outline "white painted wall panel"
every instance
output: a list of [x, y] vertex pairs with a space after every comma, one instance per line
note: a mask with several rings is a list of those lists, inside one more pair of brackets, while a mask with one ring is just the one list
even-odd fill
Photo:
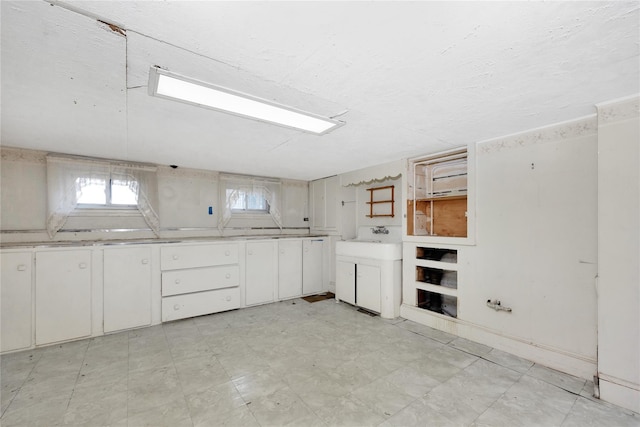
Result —
[[[599, 106], [600, 122], [598, 132], [598, 243], [599, 272], [598, 287], [598, 373], [601, 379], [601, 398], [640, 413], [640, 200], [640, 121], [638, 117], [638, 99], [635, 97], [635, 107], [633, 101]], [[635, 113], [626, 119], [608, 113], [625, 106]]]
[[[460, 319], [557, 351], [568, 353], [596, 362], [596, 309], [597, 215], [596, 136], [592, 134], [571, 139], [553, 138], [536, 143], [484, 153], [477, 156], [477, 246], [469, 249], [469, 261], [475, 270], [459, 289]], [[500, 299], [503, 305], [513, 308], [511, 313], [497, 312], [484, 305], [488, 299]]]

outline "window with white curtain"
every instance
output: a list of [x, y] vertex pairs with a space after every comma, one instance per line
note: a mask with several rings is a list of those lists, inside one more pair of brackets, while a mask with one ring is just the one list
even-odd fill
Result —
[[278, 227], [282, 228], [282, 220], [280, 212], [281, 183], [280, 180], [265, 178], [247, 176], [231, 175], [220, 175], [220, 192], [221, 204], [223, 208], [220, 216], [218, 225], [220, 229], [224, 228], [233, 216], [246, 215], [270, 215]]
[[131, 163], [114, 162], [80, 157], [56, 155], [47, 155], [48, 206], [47, 231], [52, 238], [64, 225], [71, 214], [81, 209], [137, 209], [151, 230], [158, 236], [159, 230], [156, 166]]
[[78, 208], [122, 208], [137, 209], [138, 199], [138, 182], [133, 178], [128, 180], [108, 179], [103, 178], [99, 179], [92, 178], [78, 177], [76, 180], [76, 195]]
[[[231, 202], [231, 212], [235, 214], [240, 213], [269, 214], [269, 205], [261, 191], [255, 191], [250, 187], [244, 187], [246, 188], [226, 189], [226, 196]], [[238, 193], [234, 196], [234, 192]]]

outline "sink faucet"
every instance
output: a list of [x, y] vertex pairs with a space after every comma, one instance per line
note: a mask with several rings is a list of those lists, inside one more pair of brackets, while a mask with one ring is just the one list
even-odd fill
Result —
[[387, 226], [377, 226], [373, 228], [371, 228], [372, 233], [375, 234], [389, 234], [389, 230], [385, 227]]

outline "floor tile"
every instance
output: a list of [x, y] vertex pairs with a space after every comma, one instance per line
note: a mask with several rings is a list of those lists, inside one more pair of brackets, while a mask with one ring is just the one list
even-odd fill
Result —
[[384, 422], [385, 418], [371, 410], [366, 404], [358, 400], [352, 396], [346, 396], [337, 400], [335, 404], [331, 406], [320, 408], [315, 411], [318, 416], [329, 426], [377, 426]]
[[563, 427], [613, 426], [620, 427], [636, 427], [640, 426], [640, 415], [629, 411], [622, 411], [618, 408], [601, 401], [597, 402], [580, 397], [578, 397], [570, 412], [567, 416], [562, 424]]
[[352, 392], [349, 396], [354, 397], [359, 401], [365, 404], [377, 414], [387, 418], [392, 416], [415, 400], [416, 398], [401, 388], [383, 378], [381, 378]]
[[541, 426], [619, 425], [640, 427], [638, 415], [593, 398], [593, 383], [536, 365], [524, 359], [403, 319], [389, 321], [359, 313], [355, 307], [330, 301], [311, 303], [298, 299], [195, 318], [7, 355], [0, 357], [0, 424], [4, 426], [109, 425], [120, 427], [152, 426], [343, 426]]
[[482, 358], [488, 360], [497, 364], [517, 371], [523, 373], [527, 372], [533, 365], [533, 362], [527, 360], [511, 354], [496, 349], [492, 349], [491, 351], [482, 355]]
[[553, 385], [529, 376], [525, 375], [486, 411], [476, 421], [477, 425], [502, 425], [527, 426], [543, 425], [556, 426], [561, 424], [575, 403], [577, 396], [567, 392]]
[[295, 393], [290, 388], [286, 387], [278, 390], [271, 394], [254, 399], [248, 407], [260, 425], [272, 426], [283, 425], [288, 425], [294, 423], [301, 425], [302, 420], [308, 420], [316, 416]]
[[537, 378], [561, 388], [575, 394], [579, 394], [582, 390], [586, 382], [585, 379], [575, 377], [540, 365], [535, 364], [527, 371], [527, 375]]

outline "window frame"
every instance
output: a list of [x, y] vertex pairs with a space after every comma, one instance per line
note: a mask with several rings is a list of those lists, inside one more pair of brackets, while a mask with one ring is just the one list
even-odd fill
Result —
[[232, 208], [230, 210], [233, 216], [239, 215], [242, 216], [248, 216], [253, 215], [257, 216], [266, 215], [271, 215], [270, 211], [271, 207], [266, 198], [262, 197], [262, 201], [263, 200], [266, 207], [265, 209], [249, 209], [248, 206], [249, 194], [257, 194], [250, 189], [238, 189], [238, 190], [227, 188], [225, 196], [229, 197], [229, 192], [237, 191], [246, 194], [243, 198], [244, 204], [244, 208], [240, 209], [236, 209]]
[[[138, 210], [138, 202], [135, 204], [112, 204], [112, 188], [114, 179], [109, 175], [107, 186], [107, 179], [105, 179], [105, 190], [106, 202], [105, 204], [87, 203], [76, 203], [75, 211], [99, 211], [97, 210], [106, 211], [125, 211]], [[136, 198], [137, 200], [140, 194], [136, 194]], [[83, 178], [79, 177], [76, 180]]]

